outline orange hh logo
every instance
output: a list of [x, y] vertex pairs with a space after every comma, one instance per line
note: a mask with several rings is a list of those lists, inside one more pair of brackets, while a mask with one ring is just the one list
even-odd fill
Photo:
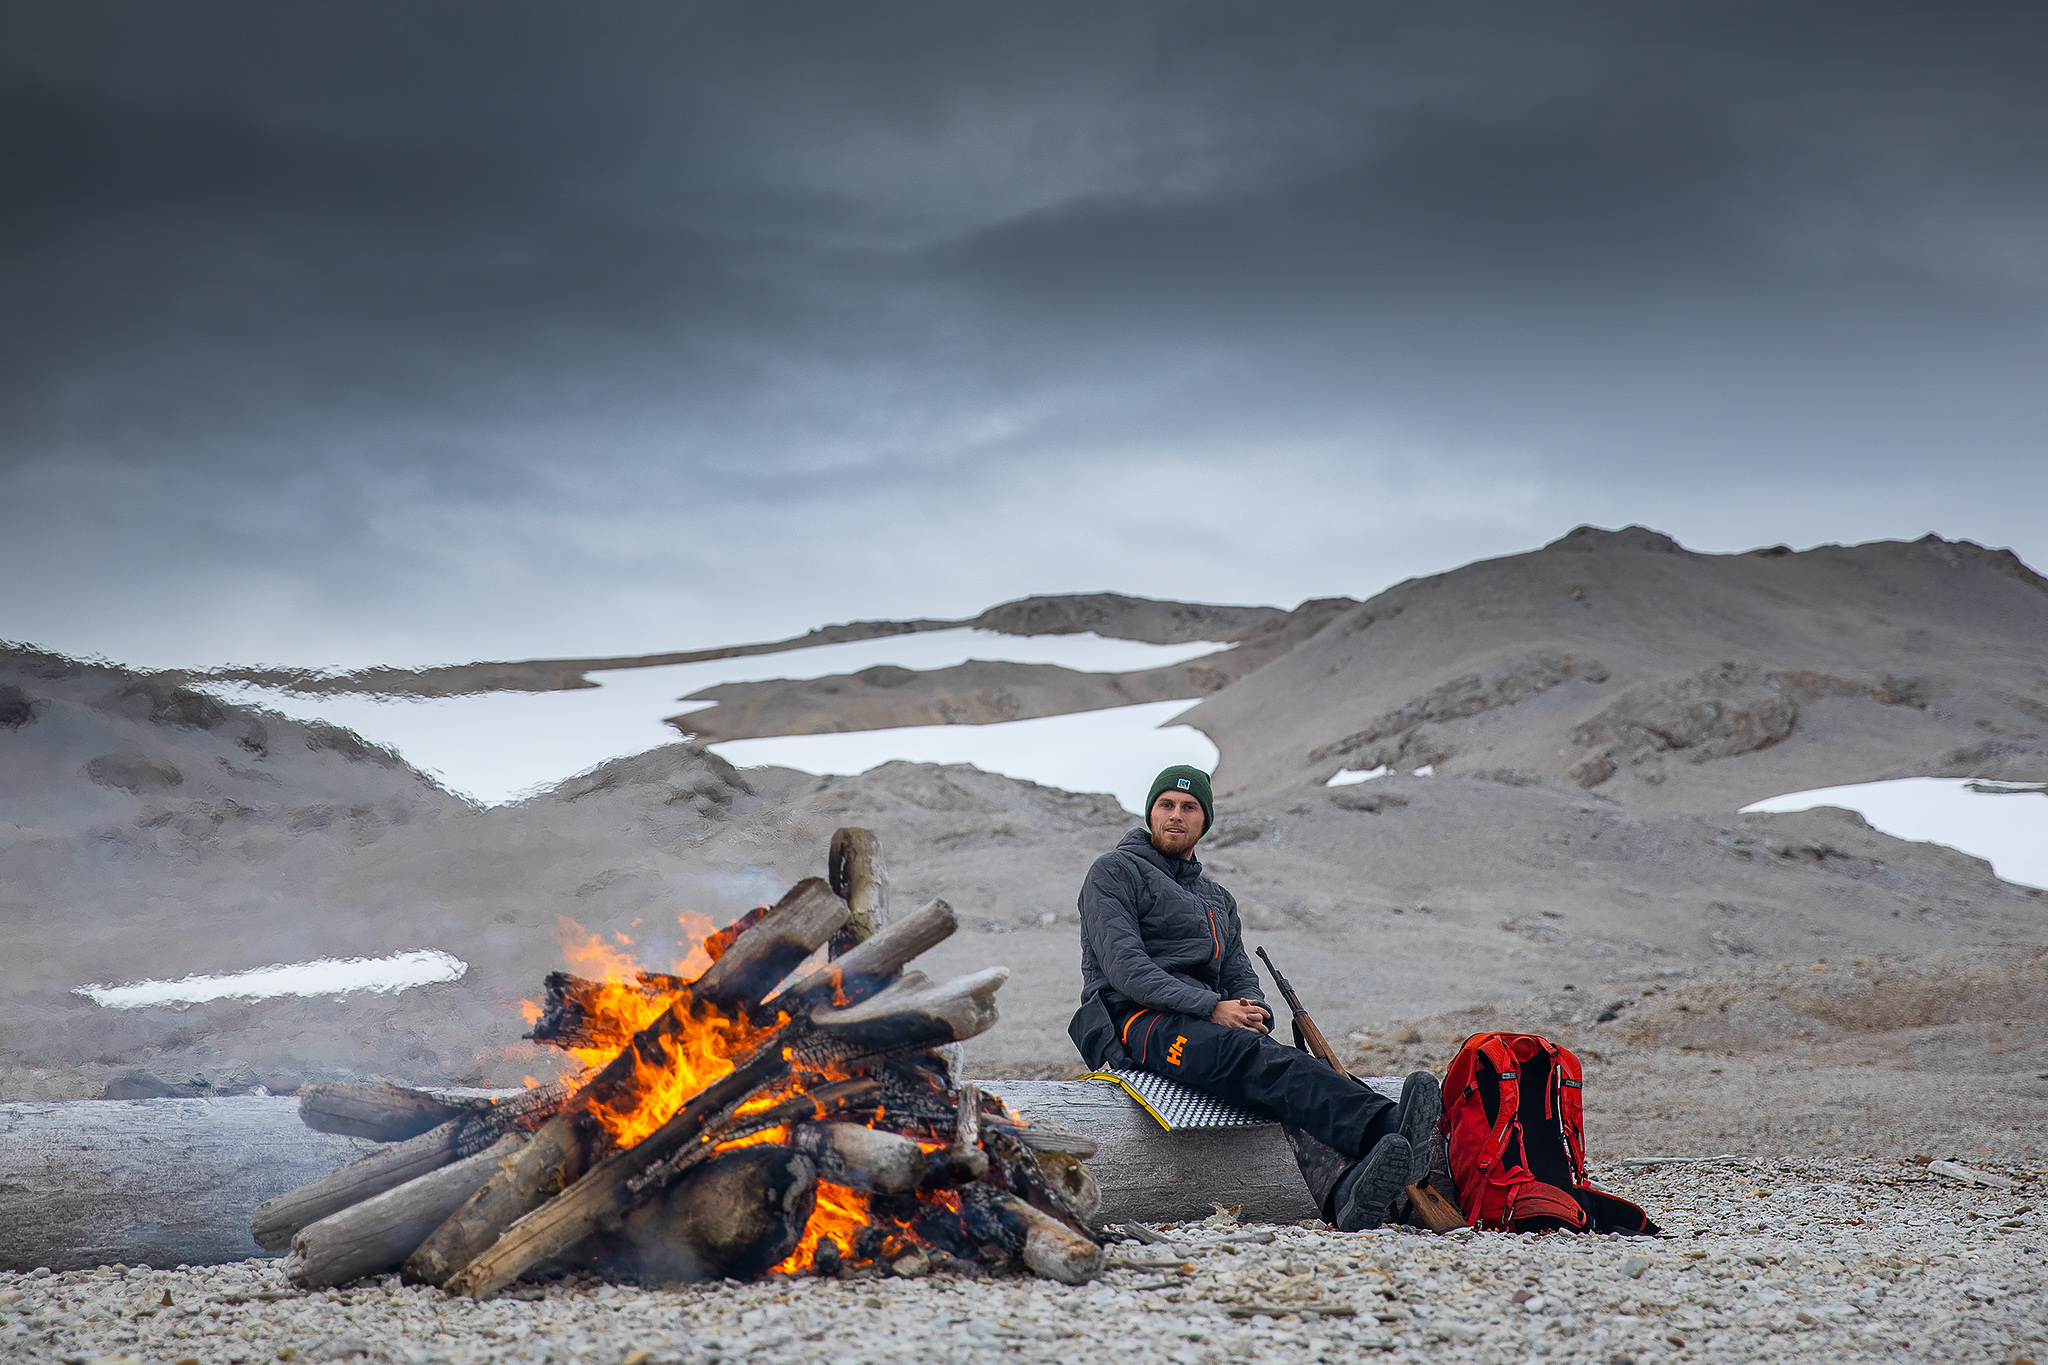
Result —
[[1167, 1059], [1170, 1064], [1177, 1066], [1182, 1064], [1183, 1050], [1187, 1041], [1185, 1036], [1177, 1035], [1167, 1052]]

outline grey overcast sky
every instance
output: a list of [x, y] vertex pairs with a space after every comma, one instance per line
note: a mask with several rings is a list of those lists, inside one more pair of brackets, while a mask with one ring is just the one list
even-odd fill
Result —
[[1704, 551], [1940, 534], [2007, 546], [2048, 569], [2048, 7], [2027, 3], [1084, 4], [684, 3], [105, 4], [12, 4], [0, 26], [0, 637], [147, 664], [424, 662], [705, 646], [858, 617], [965, 614], [1024, 593], [1091, 590], [1289, 605], [1538, 546], [1578, 524], [1649, 523]]

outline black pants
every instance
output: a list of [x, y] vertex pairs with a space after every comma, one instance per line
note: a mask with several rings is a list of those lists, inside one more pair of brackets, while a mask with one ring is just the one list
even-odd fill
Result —
[[1315, 1057], [1264, 1034], [1232, 1028], [1190, 1016], [1142, 1009], [1119, 1021], [1118, 1030], [1125, 1051], [1134, 1064], [1244, 1108], [1266, 1112], [1351, 1160], [1364, 1155], [1381, 1137], [1398, 1130], [1397, 1106], [1359, 1081], [1334, 1069]]

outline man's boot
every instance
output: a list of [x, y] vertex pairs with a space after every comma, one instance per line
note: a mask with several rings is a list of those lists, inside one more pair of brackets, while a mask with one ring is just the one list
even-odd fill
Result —
[[1429, 1175], [1432, 1141], [1439, 1138], [1443, 1111], [1441, 1085], [1433, 1073], [1418, 1069], [1406, 1077], [1398, 1104], [1400, 1132], [1411, 1148], [1411, 1163], [1407, 1179], [1402, 1182], [1403, 1186], [1420, 1183]]
[[1407, 1139], [1398, 1133], [1383, 1138], [1342, 1176], [1332, 1194], [1332, 1222], [1339, 1231], [1352, 1232], [1378, 1227], [1385, 1220], [1389, 1206], [1409, 1182], [1413, 1156]]

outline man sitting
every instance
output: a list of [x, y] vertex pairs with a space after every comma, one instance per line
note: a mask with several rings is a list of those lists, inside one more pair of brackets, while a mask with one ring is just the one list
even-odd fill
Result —
[[1441, 1092], [1433, 1075], [1419, 1071], [1408, 1077], [1398, 1105], [1306, 1052], [1271, 1038], [1272, 1015], [1245, 950], [1234, 897], [1204, 874], [1193, 849], [1214, 822], [1210, 776], [1195, 767], [1174, 766], [1159, 773], [1147, 798], [1147, 826], [1134, 829], [1092, 865], [1080, 892], [1083, 992], [1069, 1033], [1092, 1068], [1136, 1065], [1241, 1107], [1269, 1113], [1337, 1154], [1321, 1164], [1304, 1155], [1301, 1163], [1326, 1220], [1345, 1232], [1379, 1226], [1402, 1189], [1427, 1175], [1429, 1138], [1441, 1115]]

